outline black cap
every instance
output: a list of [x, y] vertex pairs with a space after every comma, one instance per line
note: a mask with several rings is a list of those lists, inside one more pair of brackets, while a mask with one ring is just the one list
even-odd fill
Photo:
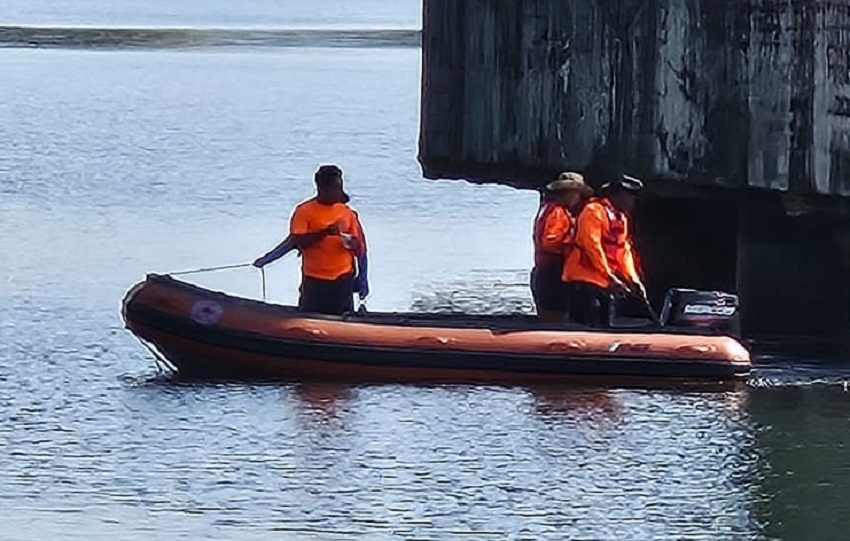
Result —
[[318, 168], [314, 176], [314, 179], [317, 184], [328, 182], [338, 178], [342, 181], [343, 174], [342, 170], [336, 165], [323, 165]]
[[[331, 182], [339, 179], [341, 183], [343, 180], [343, 172], [337, 165], [321, 165], [316, 172], [314, 176], [315, 183], [319, 185]], [[350, 201], [350, 197], [343, 189], [342, 198], [342, 202], [347, 203]]]
[[614, 178], [610, 180], [600, 188], [600, 191], [607, 191], [618, 188], [622, 190], [636, 195], [643, 191], [644, 187], [644, 183], [639, 179], [623, 174], [617, 174]]

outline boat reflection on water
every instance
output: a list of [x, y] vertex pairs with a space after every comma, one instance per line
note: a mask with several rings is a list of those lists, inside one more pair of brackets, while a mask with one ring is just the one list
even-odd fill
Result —
[[295, 384], [292, 388], [292, 395], [296, 400], [300, 410], [309, 416], [311, 421], [326, 425], [332, 425], [341, 422], [341, 414], [348, 410], [350, 404], [355, 394], [352, 387], [347, 385], [324, 383], [312, 383], [307, 382]]
[[682, 383], [667, 385], [638, 386], [630, 385], [597, 386], [561, 385], [550, 385], [528, 386], [524, 388], [532, 400], [532, 413], [544, 419], [555, 420], [591, 421], [617, 424], [623, 420], [624, 410], [623, 404], [629, 400], [623, 394], [631, 392], [647, 394], [658, 393], [685, 396], [698, 397], [711, 403], [729, 422], [736, 422], [746, 418], [748, 414], [749, 390], [743, 382], [724, 382], [715, 384]]
[[583, 418], [615, 423], [621, 419], [622, 405], [614, 393], [608, 390], [600, 388], [586, 388], [571, 386], [538, 386], [525, 389], [530, 393], [533, 400], [533, 412], [545, 419]]
[[[690, 384], [645, 386], [621, 385], [610, 386], [566, 385], [535, 385], [515, 388], [526, 394], [531, 399], [518, 406], [519, 413], [547, 420], [570, 420], [580, 422], [587, 421], [618, 424], [623, 420], [625, 407], [631, 394], [666, 394], [672, 396], [688, 397], [712, 404], [713, 408], [730, 422], [736, 422], [746, 418], [748, 414], [749, 388], [744, 383]], [[301, 382], [288, 387], [288, 394], [295, 404], [298, 412], [304, 415], [305, 424], [309, 426], [324, 426], [341, 428], [345, 415], [356, 408], [360, 386], [340, 383]], [[413, 386], [425, 390], [432, 390], [441, 386]], [[444, 389], [451, 390], [455, 386], [449, 385]]]

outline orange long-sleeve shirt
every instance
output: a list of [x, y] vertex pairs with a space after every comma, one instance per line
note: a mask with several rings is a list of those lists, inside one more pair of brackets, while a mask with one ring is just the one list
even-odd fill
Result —
[[[626, 215], [614, 210], [610, 205], [599, 200], [591, 200], [584, 208], [579, 216], [575, 241], [576, 248], [567, 255], [562, 276], [563, 280], [569, 282], [586, 282], [605, 289], [611, 286], [610, 275], [632, 282], [640, 282], [639, 275], [636, 268], [629, 228], [629, 221]], [[621, 222], [622, 226], [620, 231], [612, 231], [612, 217]]]

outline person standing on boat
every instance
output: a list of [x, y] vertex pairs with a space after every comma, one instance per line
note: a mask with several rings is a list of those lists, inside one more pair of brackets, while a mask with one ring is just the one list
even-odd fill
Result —
[[335, 165], [322, 165], [317, 171], [314, 178], [318, 195], [296, 206], [291, 219], [289, 236], [272, 250], [254, 262], [254, 266], [260, 268], [278, 259], [293, 249], [299, 250], [302, 256], [302, 280], [300, 288], [299, 309], [306, 312], [338, 315], [353, 311], [353, 293], [358, 292], [362, 300], [368, 293], [368, 286], [365, 279], [366, 263], [366, 242], [362, 225], [356, 212], [348, 206], [350, 198], [343, 188], [343, 171]]
[[608, 327], [612, 326], [615, 309], [615, 295], [626, 292], [646, 298], [646, 290], [637, 271], [629, 218], [644, 184], [640, 180], [624, 175], [617, 175], [615, 179], [600, 187], [600, 197], [590, 199], [579, 215], [574, 250], [567, 257], [563, 271], [563, 280], [573, 285], [573, 319], [578, 323], [595, 326]]
[[563, 267], [565, 258], [573, 248], [576, 231], [576, 217], [585, 198], [592, 194], [592, 189], [585, 183], [582, 175], [574, 172], [565, 172], [560, 174], [558, 179], [548, 184], [545, 188], [539, 209], [535, 219], [533, 236], [534, 246], [534, 266], [531, 272], [531, 290], [539, 320], [549, 322], [559, 322], [569, 319], [570, 305], [570, 294], [568, 285], [562, 281]]

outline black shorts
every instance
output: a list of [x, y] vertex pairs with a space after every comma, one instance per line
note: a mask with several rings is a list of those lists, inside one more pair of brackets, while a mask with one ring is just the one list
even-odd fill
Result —
[[561, 280], [562, 268], [560, 261], [536, 265], [531, 271], [531, 291], [537, 311], [560, 312], [570, 312], [571, 286]]
[[299, 310], [306, 312], [334, 315], [339, 315], [353, 311], [353, 275], [349, 274], [334, 280], [322, 280], [303, 276], [300, 289]]
[[607, 290], [592, 284], [581, 282], [572, 283], [573, 289], [573, 308], [571, 315], [572, 320], [577, 323], [594, 327], [609, 328], [613, 326], [614, 315], [616, 310], [616, 302], [614, 296]]

